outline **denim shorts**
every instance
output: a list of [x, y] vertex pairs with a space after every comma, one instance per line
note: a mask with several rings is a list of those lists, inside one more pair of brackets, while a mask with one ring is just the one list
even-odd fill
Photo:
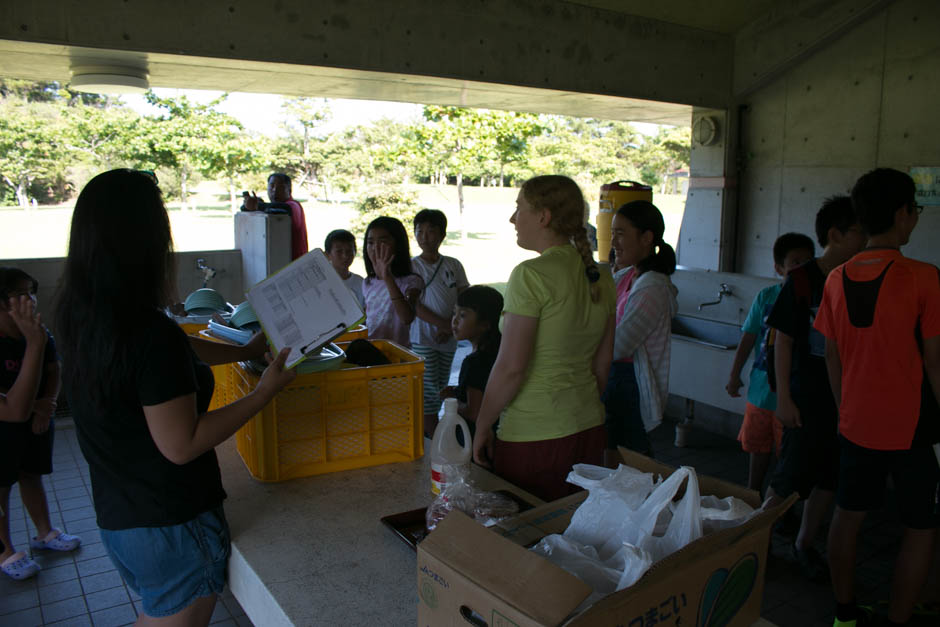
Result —
[[218, 506], [185, 523], [161, 527], [143, 527], [120, 530], [100, 530], [102, 541], [111, 559], [129, 587], [141, 596], [144, 614], [154, 617], [163, 617], [178, 613], [199, 598], [222, 592], [225, 584], [227, 564], [231, 549], [229, 530], [222, 507]]

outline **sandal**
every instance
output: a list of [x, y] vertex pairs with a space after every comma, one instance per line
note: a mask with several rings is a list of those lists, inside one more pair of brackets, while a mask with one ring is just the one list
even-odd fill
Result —
[[15, 580], [23, 580], [34, 576], [41, 570], [40, 566], [23, 552], [17, 552], [0, 565], [0, 570], [10, 577]]
[[33, 537], [30, 541], [30, 547], [35, 550], [50, 550], [66, 552], [76, 549], [81, 543], [80, 537], [67, 534], [57, 529], [54, 529], [41, 540]]

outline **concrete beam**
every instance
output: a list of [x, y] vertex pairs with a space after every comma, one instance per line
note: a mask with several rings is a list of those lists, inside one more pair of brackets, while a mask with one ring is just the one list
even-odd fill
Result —
[[[191, 2], [187, 0], [86, 0], [77, 3], [58, 0], [10, 1], [0, 3], [0, 39], [14, 42], [60, 46], [68, 58], [86, 62], [123, 56], [149, 65], [151, 55], [198, 59], [209, 59], [208, 69], [221, 62], [230, 67], [246, 62], [309, 68], [326, 75], [347, 71], [465, 82], [471, 90], [480, 85], [525, 87], [581, 94], [722, 108], [729, 102], [733, 40], [728, 36], [665, 22], [551, 0], [401, 0], [381, 2], [366, 0], [280, 0], [270, 3], [242, 0]], [[214, 71], [199, 72], [197, 62], [175, 87], [209, 88]], [[380, 91], [363, 84], [359, 98], [382, 98]], [[250, 80], [226, 88], [253, 91]], [[158, 85], [172, 79], [151, 71]]]
[[798, 0], [781, 4], [737, 33], [735, 37], [733, 91], [735, 99], [743, 98], [769, 83], [831, 43], [856, 26], [886, 8], [895, 0]]

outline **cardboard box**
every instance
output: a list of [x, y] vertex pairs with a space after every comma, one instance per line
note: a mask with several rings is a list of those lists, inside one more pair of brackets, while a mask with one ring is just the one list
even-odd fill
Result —
[[[772, 524], [798, 498], [793, 494], [785, 503], [737, 527], [709, 534], [654, 565], [635, 585], [608, 596], [575, 616], [568, 617], [591, 592], [590, 586], [525, 548], [547, 534], [563, 532], [587, 491], [534, 508], [494, 529], [484, 528], [460, 512], [450, 513], [418, 547], [417, 580], [419, 597], [418, 626], [423, 627], [461, 626], [516, 627], [592, 626], [641, 627], [656, 625], [709, 627], [726, 626], [748, 626], [758, 621], [762, 601], [766, 561]], [[701, 493], [721, 497], [734, 496], [757, 508], [760, 504], [759, 494], [741, 486], [702, 475], [698, 476]], [[675, 469], [633, 452], [621, 450], [626, 465], [667, 476]]]

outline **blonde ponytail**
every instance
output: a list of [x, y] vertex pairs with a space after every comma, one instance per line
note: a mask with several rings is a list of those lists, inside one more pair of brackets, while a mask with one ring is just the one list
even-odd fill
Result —
[[600, 277], [600, 272], [596, 263], [593, 257], [593, 252], [587, 236], [586, 229], [582, 226], [576, 230], [571, 239], [573, 245], [581, 257], [585, 268], [585, 273], [588, 279], [591, 299], [595, 303], [599, 302], [601, 294]]

